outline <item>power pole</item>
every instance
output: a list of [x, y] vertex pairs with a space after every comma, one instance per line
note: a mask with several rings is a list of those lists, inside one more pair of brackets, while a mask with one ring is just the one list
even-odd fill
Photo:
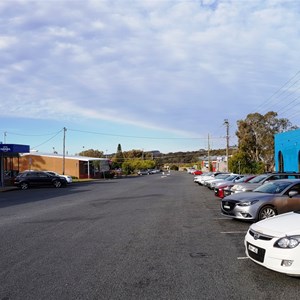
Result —
[[229, 154], [229, 123], [228, 119], [226, 119], [224, 120], [224, 124], [226, 127], [226, 167], [228, 173], [229, 170], [228, 164]]
[[210, 146], [209, 133], [208, 135], [208, 171], [212, 171], [210, 169]]
[[63, 168], [62, 173], [64, 176], [65, 172], [65, 146], [66, 132], [67, 130], [64, 126], [63, 131], [64, 131], [63, 138]]

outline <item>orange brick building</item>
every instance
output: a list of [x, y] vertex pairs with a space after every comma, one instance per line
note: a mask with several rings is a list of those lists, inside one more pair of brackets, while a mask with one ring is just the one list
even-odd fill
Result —
[[42, 170], [53, 171], [62, 174], [69, 175], [73, 177], [81, 179], [86, 178], [100, 178], [103, 174], [104, 171], [110, 171], [109, 160], [105, 158], [99, 158], [79, 156], [72, 156], [68, 155], [64, 156], [59, 154], [43, 154], [36, 152], [32, 152], [30, 153], [22, 154], [17, 158], [12, 158], [11, 162], [7, 161], [7, 165], [11, 166], [13, 170], [17, 170], [20, 172], [27, 170]]

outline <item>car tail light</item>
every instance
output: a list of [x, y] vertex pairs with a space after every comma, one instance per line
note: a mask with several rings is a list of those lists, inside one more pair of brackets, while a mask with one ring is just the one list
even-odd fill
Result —
[[224, 189], [219, 189], [219, 196], [220, 198], [224, 198]]

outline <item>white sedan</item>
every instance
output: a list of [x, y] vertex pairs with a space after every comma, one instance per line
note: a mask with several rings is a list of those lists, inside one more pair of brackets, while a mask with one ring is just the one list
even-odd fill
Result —
[[269, 269], [292, 276], [300, 277], [300, 211], [296, 211], [283, 214], [257, 222], [251, 225], [245, 237], [244, 243], [246, 255], [253, 261]]

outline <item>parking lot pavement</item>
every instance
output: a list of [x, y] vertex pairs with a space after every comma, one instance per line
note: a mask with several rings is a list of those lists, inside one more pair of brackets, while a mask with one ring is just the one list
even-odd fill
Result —
[[13, 186], [3, 186], [5, 187], [0, 187], [0, 192], [3, 192], [12, 191], [17, 189], [17, 187]]

